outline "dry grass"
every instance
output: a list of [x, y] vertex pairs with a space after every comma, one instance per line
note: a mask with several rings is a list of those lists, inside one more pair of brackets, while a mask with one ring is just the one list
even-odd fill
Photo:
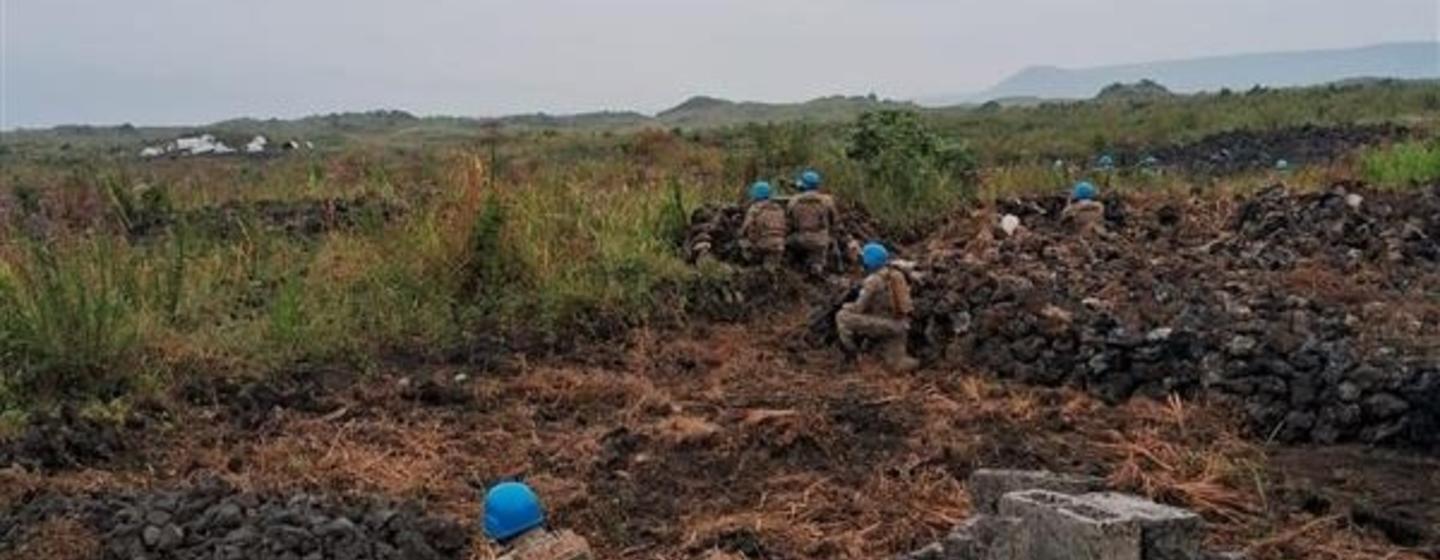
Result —
[[66, 518], [59, 518], [45, 521], [32, 528], [17, 546], [7, 552], [0, 553], [0, 560], [88, 560], [99, 558], [102, 548], [99, 536], [90, 528], [77, 520]]
[[[1229, 549], [1249, 547], [1257, 558], [1409, 558], [1403, 552], [1341, 522], [1289, 516], [1271, 504], [1262, 451], [1240, 438], [1235, 418], [1207, 403], [1135, 401], [1113, 408], [1077, 391], [1024, 388], [958, 370], [896, 377], [871, 364], [845, 369], [827, 352], [793, 348], [786, 343], [803, 326], [798, 319], [769, 318], [746, 326], [714, 326], [687, 333], [637, 333], [629, 352], [610, 368], [541, 363], [509, 374], [480, 376], [468, 386], [474, 403], [458, 408], [429, 408], [401, 398], [393, 385], [380, 380], [354, 388], [344, 411], [327, 416], [281, 413], [259, 434], [238, 434], [224, 424], [195, 431], [174, 444], [149, 484], [174, 484], [192, 473], [217, 471], [248, 490], [379, 494], [422, 501], [433, 512], [470, 522], [478, 511], [478, 487], [505, 477], [522, 476], [545, 496], [555, 524], [586, 535], [602, 557], [680, 559], [720, 552], [820, 558], [878, 558], [917, 548], [940, 537], [971, 513], [963, 477], [977, 467], [1045, 468], [1108, 475], [1115, 486], [1200, 511], [1211, 523], [1213, 545]], [[490, 560], [498, 552], [478, 538], [469, 557]], [[27, 484], [55, 486], [60, 479], [38, 479]], [[104, 484], [124, 486], [140, 482], [112, 479]]]
[[1115, 442], [1106, 445], [1117, 460], [1110, 477], [1111, 484], [1161, 501], [1184, 505], [1210, 518], [1241, 526], [1254, 523], [1263, 512], [1263, 498], [1250, 483], [1252, 474], [1260, 471], [1265, 457], [1259, 448], [1241, 439], [1236, 425], [1217, 431], [1208, 425], [1192, 436], [1189, 405], [1173, 395], [1166, 404], [1142, 399], [1133, 401], [1124, 407], [1137, 421], [1123, 432], [1114, 434]]

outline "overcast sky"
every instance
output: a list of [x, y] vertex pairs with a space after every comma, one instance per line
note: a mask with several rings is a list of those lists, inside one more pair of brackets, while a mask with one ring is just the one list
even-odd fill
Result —
[[539, 111], [558, 113], [607, 109], [661, 110], [697, 93], [748, 100], [791, 101], [839, 93], [905, 98], [979, 90], [1028, 65], [1086, 66], [1259, 51], [1346, 47], [1393, 41], [1436, 40], [1440, 23], [1439, 0], [317, 0], [1, 0], [0, 128], [68, 123], [195, 124], [239, 116], [288, 117], [335, 111], [398, 108], [422, 114], [493, 115]]

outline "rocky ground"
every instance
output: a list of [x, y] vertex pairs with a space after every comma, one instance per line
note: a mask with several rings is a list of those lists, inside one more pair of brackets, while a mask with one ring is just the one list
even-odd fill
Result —
[[364, 500], [331, 498], [301, 493], [280, 496], [241, 492], [220, 479], [206, 479], [183, 489], [139, 492], [131, 490], [102, 491], [78, 496], [54, 494], [38, 494], [0, 520], [0, 534], [29, 541], [24, 529], [62, 518], [81, 522], [96, 541], [89, 552], [94, 556], [119, 559], [160, 558], [246, 560], [268, 558], [438, 559], [456, 557], [469, 546], [470, 529], [460, 522], [426, 515], [416, 503], [400, 504], [381, 498]]
[[1210, 135], [1196, 141], [1153, 148], [1122, 150], [1115, 155], [1117, 166], [1138, 166], [1148, 157], [1154, 157], [1162, 166], [1210, 176], [1274, 168], [1277, 161], [1282, 159], [1293, 165], [1324, 164], [1349, 154], [1356, 149], [1409, 138], [1412, 132], [1405, 127], [1387, 123], [1375, 125], [1354, 125], [1326, 126], [1308, 125], [1267, 130], [1236, 130]]
[[[972, 513], [964, 481], [978, 467], [1035, 468], [1105, 477], [1110, 486], [1195, 510], [1205, 517], [1209, 546], [1265, 558], [1426, 558], [1440, 546], [1440, 459], [1434, 458], [1436, 417], [1437, 239], [1440, 190], [1388, 194], [1344, 184], [1309, 195], [1277, 190], [1236, 198], [1140, 197], [1108, 200], [1107, 235], [1071, 236], [1057, 218], [1063, 199], [1011, 200], [964, 215], [904, 253], [920, 262], [914, 350], [928, 365], [915, 375], [894, 376], [867, 360], [850, 366], [807, 325], [808, 311], [823, 308], [831, 294], [789, 273], [744, 273], [732, 284], [693, 288], [719, 320], [627, 329], [624, 343], [582, 344], [549, 358], [463, 359], [450, 364], [392, 363], [369, 375], [318, 366], [265, 380], [219, 380], [199, 375], [159, 402], [136, 406], [122, 422], [94, 420], [72, 411], [40, 416], [0, 451], [0, 558], [492, 558], [475, 529], [480, 487], [507, 478], [524, 477], [547, 498], [556, 524], [586, 534], [603, 558], [880, 558], [915, 550], [939, 539]], [[1000, 213], [1016, 213], [1029, 230], [1011, 239], [993, 230]]]
[[975, 363], [1004, 377], [1048, 385], [1067, 384], [1085, 387], [1112, 403], [1137, 394], [1153, 397], [1204, 392], [1236, 401], [1260, 437], [1285, 441], [1350, 442], [1433, 447], [1440, 422], [1440, 362], [1435, 341], [1440, 339], [1440, 308], [1433, 296], [1440, 285], [1440, 189], [1404, 195], [1370, 192], [1356, 185], [1338, 185], [1324, 192], [1292, 196], [1278, 186], [1218, 210], [1209, 202], [1182, 200], [1154, 201], [1141, 206], [1117, 199], [1109, 201], [1106, 234], [1078, 237], [1056, 219], [1062, 199], [1002, 202], [998, 211], [1018, 214], [1028, 229], [1012, 239], [986, 230], [973, 236], [935, 240], [925, 248], [915, 345], [937, 361]]

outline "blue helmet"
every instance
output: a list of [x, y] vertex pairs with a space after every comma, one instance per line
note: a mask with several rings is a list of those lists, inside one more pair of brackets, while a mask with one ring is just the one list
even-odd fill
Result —
[[772, 195], [772, 187], [767, 181], [758, 181], [751, 185], [749, 194], [752, 201], [761, 201], [770, 199]]
[[1081, 181], [1074, 186], [1072, 195], [1075, 200], [1093, 200], [1097, 194], [1097, 189], [1093, 184], [1087, 181]]
[[1106, 154], [1099, 157], [1098, 162], [1098, 166], [1103, 169], [1113, 168], [1115, 164], [1112, 156], [1107, 154]]
[[867, 244], [862, 248], [861, 255], [863, 265], [866, 271], [874, 271], [886, 265], [890, 258], [888, 250], [882, 245], [876, 242], [872, 242]]
[[1289, 167], [1289, 162], [1284, 159], [1278, 159], [1275, 164], [1276, 170], [1287, 170]]
[[483, 508], [483, 528], [486, 536], [498, 542], [504, 542], [544, 524], [545, 515], [538, 496], [528, 485], [518, 482], [504, 482], [493, 487], [487, 492]]
[[822, 180], [821, 175], [816, 171], [806, 169], [801, 175], [798, 184], [801, 190], [806, 191], [814, 190], [820, 187]]

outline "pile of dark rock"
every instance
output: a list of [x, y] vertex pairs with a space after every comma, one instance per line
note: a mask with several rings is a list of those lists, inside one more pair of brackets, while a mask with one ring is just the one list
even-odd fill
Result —
[[1409, 128], [1389, 123], [1384, 124], [1326, 126], [1306, 125], [1266, 130], [1232, 130], [1211, 135], [1194, 142], [1170, 145], [1151, 150], [1127, 150], [1116, 155], [1120, 163], [1125, 165], [1136, 164], [1146, 157], [1154, 157], [1163, 165], [1205, 174], [1225, 174], [1251, 170], [1273, 168], [1278, 160], [1285, 160], [1292, 164], [1304, 164], [1329, 162], [1360, 148], [1403, 139], [1411, 135]]
[[[1277, 184], [1248, 199], [1236, 211], [1232, 224], [1233, 236], [1217, 247], [1239, 261], [1239, 265], [1271, 270], [1290, 269], [1303, 260], [1318, 259], [1342, 271], [1353, 271], [1365, 265], [1385, 265], [1399, 282], [1413, 281], [1416, 272], [1431, 276], [1440, 272], [1440, 184], [1405, 193], [1370, 191], [1355, 183], [1339, 183], [1322, 192], [1293, 194]], [[1409, 287], [1401, 282], [1397, 288]]]
[[[1108, 234], [1088, 238], [1067, 232], [1054, 218], [1054, 200], [1002, 203], [1002, 210], [1025, 214], [1026, 233], [980, 251], [972, 247], [937, 255], [923, 266], [916, 283], [917, 312], [912, 329], [912, 350], [933, 363], [965, 363], [1007, 378], [1035, 384], [1079, 386], [1113, 402], [1137, 395], [1160, 397], [1170, 394], [1231, 400], [1245, 411], [1257, 436], [1292, 441], [1345, 441], [1426, 446], [1440, 439], [1440, 325], [1368, 309], [1366, 305], [1302, 297], [1268, 267], [1214, 244], [1164, 237], [1165, 222], [1178, 229], [1185, 219], [1161, 215], [1186, 210], [1168, 205], [1150, 214], [1127, 209], [1107, 216]], [[1402, 201], [1388, 203], [1398, 210], [1364, 218], [1312, 216], [1310, 220], [1257, 229], [1249, 215], [1270, 216], [1270, 207], [1293, 209], [1298, 214], [1327, 212], [1333, 195], [1343, 200], [1349, 193], [1296, 196], [1271, 191], [1240, 207], [1234, 238], [1284, 239], [1363, 220], [1379, 238], [1374, 249], [1386, 246], [1387, 232], [1430, 227], [1435, 218], [1411, 214]], [[1433, 265], [1419, 240], [1408, 240], [1396, 246], [1403, 258], [1395, 265], [1411, 270]]]
[[7, 441], [0, 441], [0, 468], [16, 464], [32, 470], [51, 471], [105, 464], [116, 459], [131, 447], [130, 441], [143, 426], [144, 420], [140, 417], [121, 423], [97, 420], [83, 416], [70, 407], [64, 407], [52, 413], [37, 413], [30, 418], [17, 437]]
[[453, 521], [426, 515], [414, 504], [399, 504], [383, 499], [339, 500], [306, 494], [271, 496], [241, 492], [224, 483], [212, 479], [183, 490], [84, 496], [53, 495], [36, 497], [15, 510], [0, 513], [0, 551], [27, 538], [25, 532], [48, 519], [67, 517], [79, 520], [96, 532], [103, 547], [103, 559], [170, 559], [219, 560], [344, 558], [349, 559], [441, 559], [462, 558], [469, 545], [472, 530]]

